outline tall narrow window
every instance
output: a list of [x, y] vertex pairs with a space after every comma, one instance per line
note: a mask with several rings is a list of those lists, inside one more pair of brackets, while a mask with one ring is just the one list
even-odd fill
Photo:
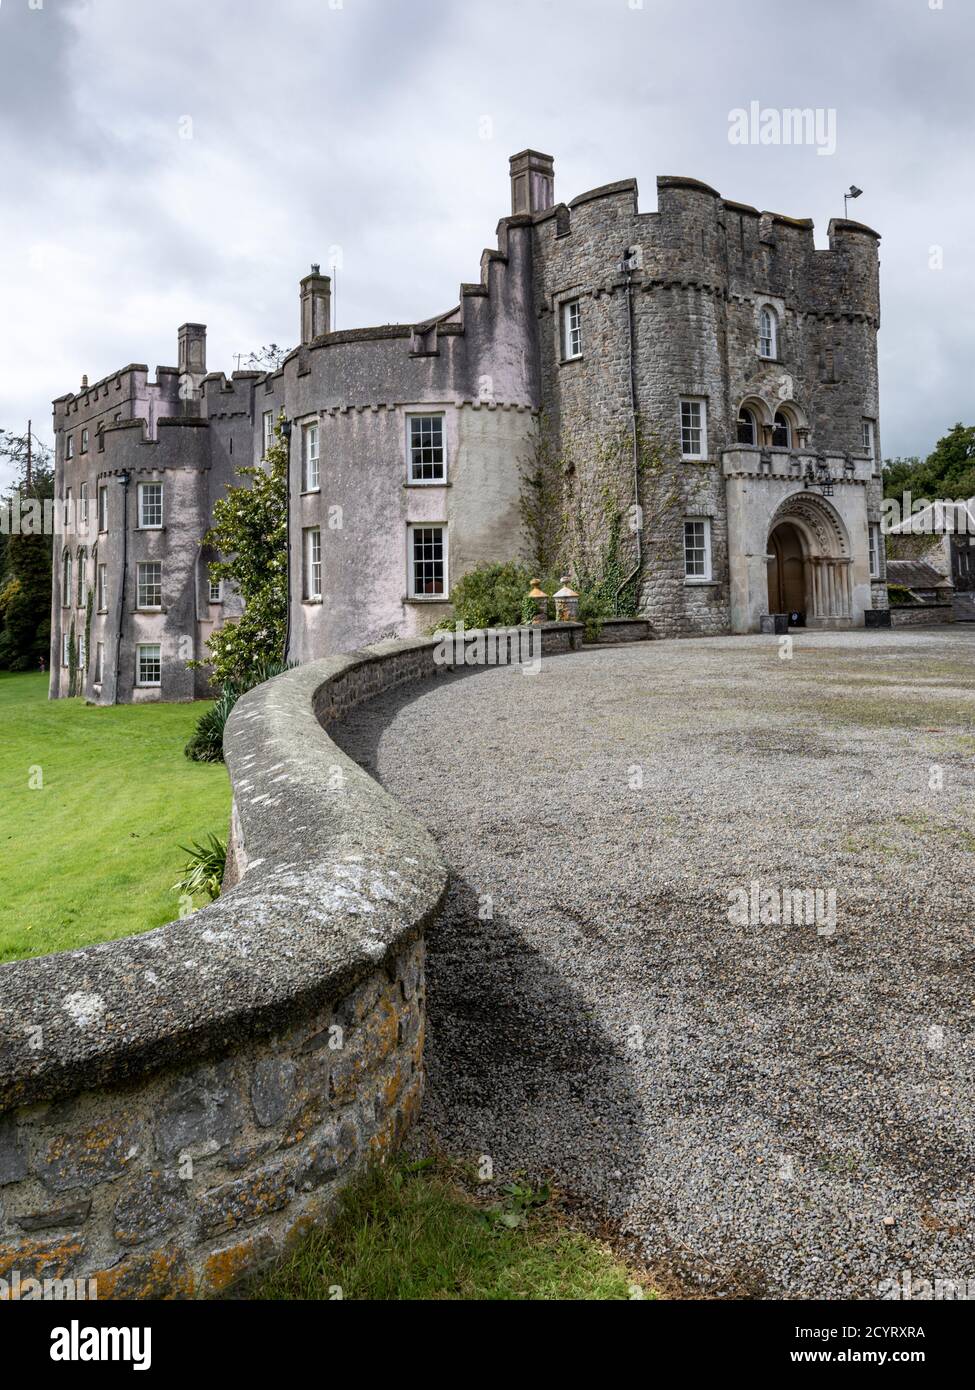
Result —
[[94, 684], [101, 685], [104, 677], [104, 645], [101, 641], [96, 644], [94, 679]]
[[442, 526], [412, 525], [408, 527], [409, 562], [408, 592], [410, 597], [433, 597], [447, 595], [447, 550], [446, 527]]
[[765, 306], [760, 312], [759, 327], [759, 355], [764, 358], [773, 359], [777, 357], [777, 317], [773, 309]]
[[70, 665], [70, 632], [64, 632], [62, 636], [62, 666], [67, 667]]
[[707, 453], [706, 428], [706, 404], [703, 400], [685, 399], [680, 404], [681, 452], [684, 459], [706, 458]]
[[67, 533], [74, 529], [74, 507], [72, 490], [70, 487], [66, 489], [64, 505], [64, 528]]
[[79, 519], [81, 528], [85, 530], [87, 529], [89, 518], [89, 495], [87, 482], [81, 482], [79, 489]]
[[210, 604], [220, 604], [222, 601], [222, 580], [210, 577], [209, 582], [208, 597]]
[[319, 445], [319, 424], [315, 422], [304, 425], [302, 434], [303, 442], [303, 491], [317, 491], [320, 486]]
[[160, 561], [140, 562], [137, 566], [137, 608], [142, 609], [158, 609], [162, 607], [161, 576], [162, 566]]
[[303, 550], [304, 596], [305, 600], [320, 600], [322, 596], [322, 563], [321, 530], [317, 527], [303, 529]]
[[563, 360], [571, 360], [581, 357], [583, 353], [581, 318], [581, 301], [576, 299], [563, 303], [562, 308], [562, 352]]
[[789, 449], [792, 447], [792, 434], [790, 422], [787, 416], [781, 412], [775, 412], [773, 423], [772, 443], [773, 447]]
[[77, 580], [77, 603], [78, 607], [84, 607], [86, 600], [86, 596], [85, 587], [87, 552], [84, 547], [80, 547], [77, 554], [77, 563], [78, 567]]
[[141, 687], [159, 686], [161, 682], [161, 649], [159, 644], [139, 644], [137, 648], [136, 684]]
[[69, 460], [73, 458], [75, 453], [74, 437], [71, 433], [66, 436], [66, 442], [65, 457]]
[[77, 641], [78, 649], [78, 667], [80, 672], [84, 678], [87, 663], [87, 658], [86, 637], [83, 625], [79, 632]]
[[96, 604], [98, 612], [106, 612], [108, 607], [107, 598], [107, 565], [102, 563], [97, 566], [96, 589]]
[[708, 518], [689, 518], [684, 520], [684, 553], [685, 577], [688, 582], [705, 582], [711, 580], [710, 522]]
[[108, 528], [108, 490], [106, 485], [100, 485], [98, 489], [98, 526], [99, 532], [107, 532]]
[[81, 453], [87, 453], [89, 448], [89, 432], [88, 428], [83, 428], [81, 432]]
[[874, 420], [865, 417], [862, 421], [862, 448], [873, 458], [875, 455], [875, 439]]
[[446, 481], [446, 465], [443, 415], [410, 415], [408, 419], [410, 466], [410, 481], [416, 483], [433, 483]]
[[266, 459], [269, 450], [274, 440], [274, 420], [273, 411], [268, 410], [262, 413], [262, 458]]
[[160, 529], [163, 524], [163, 484], [159, 482], [138, 484], [139, 527], [143, 529]]
[[737, 427], [737, 440], [739, 444], [753, 446], [757, 444], [757, 426], [754, 412], [750, 408], [742, 407], [739, 412]]
[[870, 523], [868, 528], [869, 548], [869, 570], [871, 579], [877, 579], [881, 578], [880, 558], [881, 538], [880, 527], [878, 523]]
[[72, 558], [69, 550], [65, 549], [62, 558], [62, 588], [61, 601], [63, 607], [70, 607], [72, 595]]

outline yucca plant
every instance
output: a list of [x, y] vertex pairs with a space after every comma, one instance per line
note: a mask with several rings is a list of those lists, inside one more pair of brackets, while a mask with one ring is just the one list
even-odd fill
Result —
[[[223, 734], [229, 716], [237, 701], [246, 691], [232, 686], [226, 686], [212, 707], [200, 717], [195, 730], [184, 751], [188, 759], [205, 762], [223, 761]], [[255, 686], [280, 674], [297, 664], [269, 661], [256, 664], [254, 668]]]
[[227, 842], [212, 832], [208, 835], [206, 843], [193, 842], [188, 846], [179, 846], [188, 857], [184, 869], [184, 876], [173, 885], [173, 891], [191, 896], [206, 892], [212, 902], [220, 893], [227, 852]]

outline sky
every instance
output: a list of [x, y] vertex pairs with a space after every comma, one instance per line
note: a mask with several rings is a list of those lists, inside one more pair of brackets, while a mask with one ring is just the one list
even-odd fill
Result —
[[[175, 364], [177, 327], [184, 321], [207, 323], [209, 370], [233, 371], [237, 358], [271, 342], [290, 348], [298, 340], [298, 281], [313, 262], [335, 265], [338, 328], [423, 320], [456, 304], [460, 282], [478, 279], [481, 248], [496, 245], [496, 223], [510, 209], [507, 156], [529, 146], [554, 155], [557, 201], [621, 178], [638, 178], [641, 211], [654, 210], [656, 174], [689, 174], [739, 202], [816, 221], [816, 246], [826, 249], [829, 218], [843, 215], [843, 193], [853, 183], [864, 190], [849, 214], [881, 232], [881, 440], [884, 457], [924, 455], [956, 420], [974, 423], [975, 306], [975, 103], [972, 99], [975, 0], [235, 0], [0, 0], [0, 428], [23, 429], [29, 416], [43, 439], [51, 439], [51, 399], [130, 363]], [[801, 107], [820, 112], [822, 139], [802, 144], [732, 143], [733, 111]]]

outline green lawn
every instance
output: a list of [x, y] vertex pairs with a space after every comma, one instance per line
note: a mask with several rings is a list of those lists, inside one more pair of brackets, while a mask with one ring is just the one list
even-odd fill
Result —
[[310, 1230], [291, 1255], [238, 1291], [243, 1297], [276, 1300], [310, 1299], [479, 1301], [502, 1300], [618, 1301], [656, 1297], [645, 1272], [631, 1270], [607, 1245], [570, 1226], [558, 1200], [519, 1184], [509, 1188], [501, 1200], [479, 1204], [457, 1186], [449, 1165], [396, 1160], [375, 1169], [343, 1193], [334, 1224]]
[[230, 804], [229, 780], [224, 765], [191, 763], [182, 750], [205, 704], [152, 704], [103, 708], [86, 706], [80, 699], [48, 701], [46, 675], [0, 673], [0, 961], [50, 953], [148, 930], [178, 916], [178, 895], [171, 891], [186, 858], [178, 848], [213, 831], [226, 838]]

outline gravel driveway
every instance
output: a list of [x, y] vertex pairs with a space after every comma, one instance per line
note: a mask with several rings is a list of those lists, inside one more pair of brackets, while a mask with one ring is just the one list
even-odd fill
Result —
[[399, 689], [361, 709], [338, 728], [340, 742], [429, 826], [454, 874], [446, 915], [429, 940], [426, 1130], [452, 1155], [490, 1155], [497, 1176], [550, 1174], [629, 1235], [661, 1277], [707, 1293], [809, 1298], [883, 1297], [883, 1279], [975, 1279], [973, 1196], [975, 733], [975, 627], [798, 636], [787, 660], [776, 637], [644, 643], [546, 658], [537, 675], [492, 668]]

